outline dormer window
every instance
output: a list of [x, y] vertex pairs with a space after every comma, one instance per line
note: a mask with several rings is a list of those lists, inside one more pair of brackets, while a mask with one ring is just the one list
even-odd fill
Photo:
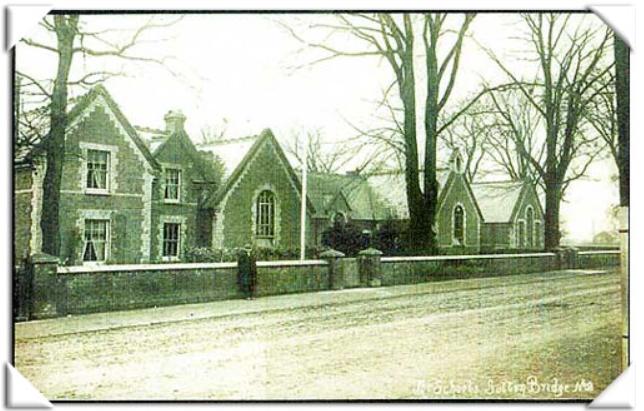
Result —
[[180, 198], [181, 184], [181, 170], [174, 168], [166, 168], [164, 172], [164, 181], [165, 185], [164, 198], [166, 202], [179, 202]]

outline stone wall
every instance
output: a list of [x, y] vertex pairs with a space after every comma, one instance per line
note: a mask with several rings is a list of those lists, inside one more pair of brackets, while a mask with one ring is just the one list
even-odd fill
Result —
[[408, 284], [447, 279], [487, 277], [522, 273], [539, 272], [556, 270], [560, 268], [558, 255], [551, 253], [536, 253], [534, 254], [500, 255], [443, 256], [415, 257], [383, 257], [381, 262], [382, 270], [382, 285], [391, 285]]
[[576, 259], [578, 268], [590, 268], [588, 269], [596, 268], [619, 267], [620, 263], [620, 251], [616, 250], [612, 251], [578, 251]]
[[[175, 264], [121, 265], [89, 267], [80, 266], [72, 267], [59, 267], [57, 277], [58, 299], [58, 315], [119, 310], [230, 299], [241, 297], [237, 283], [237, 263], [200, 263], [186, 264]], [[317, 260], [308, 261], [258, 262], [258, 296], [323, 290], [328, 288], [328, 273], [326, 262]]]
[[[28, 301], [19, 302], [31, 310], [24, 316], [32, 319], [65, 315], [201, 302], [239, 298], [236, 263], [189, 263], [58, 267], [58, 259], [43, 255], [32, 256], [31, 264], [32, 290]], [[368, 286], [410, 284], [448, 279], [488, 277], [533, 272], [546, 272], [564, 268], [592, 268], [619, 266], [619, 252], [611, 251], [571, 252], [498, 255], [396, 257], [381, 257], [376, 249], [362, 251], [359, 258], [342, 258], [341, 254], [334, 259], [320, 260], [258, 262], [258, 295], [262, 296]], [[333, 281], [330, 274], [331, 262], [335, 265]]]

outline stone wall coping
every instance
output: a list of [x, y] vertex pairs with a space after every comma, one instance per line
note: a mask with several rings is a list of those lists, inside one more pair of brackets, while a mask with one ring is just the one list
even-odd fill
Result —
[[[237, 267], [237, 262], [224, 262], [222, 263], [182, 263], [160, 264], [130, 264], [108, 265], [59, 266], [57, 269], [57, 274], [105, 273], [123, 271], [156, 271], [210, 269], [228, 269]], [[323, 266], [329, 264], [323, 260], [283, 260], [281, 261], [261, 261], [257, 262], [257, 267], [277, 267], [300, 266]]]
[[92, 265], [64, 266], [58, 267], [57, 274], [92, 273], [110, 272], [123, 271], [156, 271], [179, 270], [204, 269], [215, 269], [236, 268], [237, 262], [225, 262], [223, 263], [181, 263], [159, 264], [138, 264]]
[[596, 255], [607, 254], [612, 255], [619, 254], [622, 252], [619, 250], [594, 250], [590, 251], [580, 251], [576, 253], [579, 255]]
[[553, 257], [557, 255], [554, 253], [524, 253], [522, 254], [499, 254], [477, 255], [450, 255], [428, 256], [410, 256], [388, 257], [381, 257], [381, 263], [396, 262], [430, 261], [462, 260], [500, 259], [514, 258], [543, 257]]
[[280, 260], [276, 261], [258, 261], [257, 264], [258, 267], [277, 267], [300, 266], [324, 266], [328, 265], [328, 262], [324, 260]]

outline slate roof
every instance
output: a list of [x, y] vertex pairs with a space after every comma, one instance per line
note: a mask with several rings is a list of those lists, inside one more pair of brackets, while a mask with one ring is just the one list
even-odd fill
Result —
[[[382, 203], [386, 204], [387, 212], [394, 218], [404, 219], [409, 218], [409, 213], [407, 201], [406, 183], [404, 172], [399, 169], [372, 174], [367, 177], [368, 184], [378, 197]], [[437, 178], [439, 186], [439, 193], [444, 188], [450, 173], [448, 169], [441, 169], [437, 171]], [[424, 173], [420, 171], [420, 183], [422, 188]]]
[[204, 144], [198, 144], [197, 149], [201, 151], [205, 151], [217, 156], [222, 160], [225, 169], [224, 171], [223, 180], [228, 179], [237, 168], [260, 138], [260, 135], [254, 135], [240, 138], [223, 140], [212, 143]]
[[307, 195], [313, 204], [318, 217], [327, 217], [330, 211], [329, 206], [334, 203], [339, 196], [343, 196], [346, 200], [350, 208], [350, 212], [352, 219], [364, 220], [384, 220], [390, 216], [388, 208], [376, 194], [365, 177], [355, 174], [333, 174], [309, 172], [307, 175]]
[[517, 202], [520, 198], [525, 183], [519, 181], [502, 181], [498, 182], [486, 182], [472, 183], [471, 187], [484, 219], [485, 223], [504, 223], [510, 221]]
[[155, 129], [147, 127], [137, 126], [133, 126], [141, 138], [147, 146], [152, 154], [156, 154], [157, 151], [168, 138], [170, 134], [162, 130]]
[[[277, 154], [286, 166], [287, 172], [296, 186], [296, 188], [301, 194], [301, 181], [292, 168], [281, 147], [270, 129], [265, 129], [259, 135], [219, 141], [214, 143], [204, 144], [197, 145], [197, 149], [216, 155], [222, 160], [225, 168], [221, 186], [218, 190], [209, 197], [207, 204], [211, 207], [216, 207], [241, 174], [245, 166], [261, 146], [263, 141], [270, 140], [276, 149]], [[307, 195], [307, 207], [311, 210], [315, 210], [311, 200]]]

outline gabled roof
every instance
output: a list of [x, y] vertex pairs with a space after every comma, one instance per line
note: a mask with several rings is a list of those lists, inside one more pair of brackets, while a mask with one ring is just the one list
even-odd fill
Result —
[[471, 186], [480, 209], [483, 215], [484, 222], [489, 223], [501, 223], [510, 222], [517, 203], [521, 196], [525, 183], [521, 181], [502, 181], [498, 182], [486, 182], [472, 183]]
[[68, 124], [72, 124], [76, 117], [84, 112], [84, 111], [97, 97], [102, 97], [124, 129], [148, 162], [154, 168], [159, 168], [158, 164], [148, 149], [146, 145], [141, 139], [134, 128], [123, 114], [104, 86], [99, 84], [91, 89], [88, 93], [80, 97], [78, 102], [70, 111], [68, 115]]
[[134, 125], [134, 127], [139, 135], [150, 151], [154, 156], [160, 147], [166, 142], [169, 137], [169, 135], [166, 131], [145, 127]]
[[344, 197], [350, 209], [352, 218], [362, 220], [381, 220], [386, 219], [389, 215], [386, 205], [380, 200], [369, 184], [365, 177], [355, 174], [338, 174], [309, 172], [307, 175], [307, 194], [314, 206], [317, 215], [325, 218], [338, 197]]
[[[125, 131], [135, 144], [149, 164], [155, 169], [159, 167], [146, 145], [141, 139], [134, 128], [123, 114], [117, 104], [113, 99], [104, 86], [99, 84], [95, 86], [85, 94], [77, 98], [69, 99], [67, 104], [76, 103], [68, 110], [67, 121], [68, 126], [72, 124], [76, 119], [80, 115], [84, 112], [95, 99], [102, 97]], [[27, 157], [32, 152], [28, 150], [18, 153], [13, 153], [17, 163]], [[44, 130], [49, 130], [49, 116], [44, 116], [39, 126]], [[36, 141], [34, 147], [42, 147], [42, 141]]]
[[219, 157], [222, 161], [225, 167], [223, 178], [224, 181], [228, 179], [244, 160], [253, 147], [257, 144], [262, 136], [268, 130], [265, 130], [262, 134], [233, 139], [221, 140], [216, 142], [204, 144], [197, 144], [197, 150], [209, 152]]
[[[224, 164], [225, 170], [221, 186], [206, 202], [206, 205], [215, 208], [226, 195], [226, 194], [234, 185], [236, 181], [242, 174], [245, 167], [262, 146], [266, 142], [272, 144], [278, 156], [284, 165], [288, 175], [294, 184], [298, 193], [302, 192], [301, 184], [300, 180], [289, 163], [281, 147], [270, 129], [265, 129], [259, 135], [230, 140], [222, 140], [211, 144], [198, 145], [198, 149], [209, 152], [221, 158]], [[310, 198], [307, 198], [307, 206], [311, 212], [315, 210], [311, 202]]]
[[[390, 170], [382, 172], [371, 174], [367, 178], [369, 184], [381, 201], [385, 204], [389, 214], [395, 218], [405, 219], [409, 218], [409, 212], [407, 200], [406, 181], [404, 172], [401, 170]], [[436, 174], [439, 187], [439, 196], [446, 184], [450, 173], [448, 169], [439, 169]], [[423, 184], [424, 171], [419, 173], [421, 188]]]
[[189, 153], [192, 162], [206, 182], [215, 182], [219, 180], [213, 164], [205, 159], [203, 155], [199, 152], [185, 130], [180, 130], [173, 133], [153, 133], [148, 143], [153, 148], [152, 153], [156, 159], [164, 147], [171, 141], [175, 141], [183, 147], [183, 149]]

